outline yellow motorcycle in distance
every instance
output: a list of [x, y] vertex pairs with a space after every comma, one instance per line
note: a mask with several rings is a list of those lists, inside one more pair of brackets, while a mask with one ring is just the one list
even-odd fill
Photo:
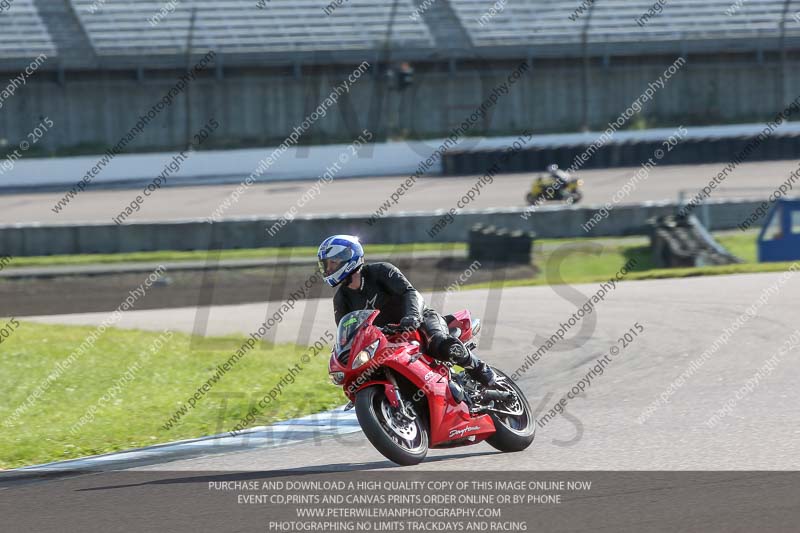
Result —
[[559, 169], [557, 165], [550, 165], [547, 170], [547, 174], [538, 176], [533, 183], [530, 191], [526, 196], [526, 200], [529, 205], [534, 205], [548, 201], [565, 201], [570, 204], [579, 202], [582, 198], [582, 191], [580, 190], [583, 185], [583, 180], [571, 177], [568, 173]]

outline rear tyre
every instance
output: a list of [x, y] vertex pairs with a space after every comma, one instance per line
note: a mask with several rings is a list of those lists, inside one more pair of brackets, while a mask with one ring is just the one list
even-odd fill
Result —
[[496, 388], [514, 391], [516, 398], [516, 402], [497, 406], [504, 410], [515, 413], [520, 413], [514, 415], [491, 412], [487, 413], [492, 419], [496, 429], [495, 433], [485, 441], [495, 448], [503, 452], [515, 452], [524, 450], [530, 446], [535, 437], [536, 421], [532, 414], [530, 406], [522, 390], [503, 372], [493, 367], [493, 369], [498, 376], [498, 383]]
[[386, 458], [402, 466], [408, 466], [420, 463], [426, 456], [428, 449], [428, 434], [427, 427], [418, 415], [414, 421], [409, 421], [397, 416], [398, 410], [392, 408], [386, 396], [384, 386], [371, 386], [358, 392], [356, 396], [355, 408], [358, 421], [361, 427], [371, 444]]

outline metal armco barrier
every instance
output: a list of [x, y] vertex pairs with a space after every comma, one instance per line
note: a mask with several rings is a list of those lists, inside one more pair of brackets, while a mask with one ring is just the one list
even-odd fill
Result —
[[[119, 225], [78, 223], [61, 225], [23, 224], [0, 225], [0, 254], [15, 257], [66, 254], [82, 254], [169, 250], [192, 250], [298, 246], [316, 246], [327, 236], [334, 232], [359, 235], [364, 243], [398, 244], [436, 242], [467, 242], [470, 228], [479, 223], [514, 230], [535, 232], [538, 238], [606, 237], [630, 235], [649, 235], [648, 218], [675, 213], [678, 203], [664, 201], [616, 206], [587, 233], [582, 227], [598, 212], [599, 205], [547, 206], [538, 207], [525, 218], [525, 208], [465, 210], [454, 215], [454, 221], [431, 239], [427, 231], [441, 220], [444, 210], [432, 212], [400, 212], [386, 216], [370, 227], [367, 215], [320, 215], [298, 216], [270, 238], [266, 230], [277, 222], [276, 218], [238, 217], [211, 224], [202, 220], [191, 220], [156, 223], [145, 222]], [[762, 202], [758, 200], [706, 201], [712, 231], [734, 229]]]

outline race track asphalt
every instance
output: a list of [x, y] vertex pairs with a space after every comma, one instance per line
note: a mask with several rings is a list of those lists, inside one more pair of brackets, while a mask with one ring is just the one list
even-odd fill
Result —
[[[119, 215], [142, 190], [95, 190], [91, 188], [75, 197], [67, 207], [57, 213], [51, 209], [66, 191], [0, 195], [0, 224], [40, 222], [50, 224], [82, 222], [107, 222]], [[362, 214], [373, 213], [407, 177], [342, 179], [322, 186], [319, 193], [297, 210], [298, 215], [355, 213]], [[157, 221], [209, 217], [239, 184], [175, 187], [163, 188], [145, 199], [140, 208], [126, 221]], [[621, 204], [655, 200], [677, 201], [677, 191], [684, 190], [689, 197], [704, 186], [723, 168], [723, 164], [656, 167], [645, 177], [639, 179], [630, 194], [618, 196]], [[798, 161], [773, 161], [769, 162], [742, 163], [714, 192], [714, 199], [737, 197], [766, 199], [798, 166]], [[296, 205], [314, 183], [305, 181], [255, 184], [222, 213], [223, 217], [240, 216], [280, 216]], [[390, 212], [425, 211], [451, 208], [478, 180], [478, 176], [462, 177], [432, 177], [420, 179]], [[529, 190], [534, 174], [502, 174], [481, 189], [480, 194], [468, 207], [473, 208], [523, 207], [525, 194]], [[605, 204], [632, 179], [638, 168], [617, 168], [600, 170], [588, 170], [577, 174], [585, 180], [585, 204]]]
[[[117, 471], [83, 472], [31, 481], [0, 483], [0, 514], [8, 531], [296, 531], [276, 526], [274, 520], [297, 520], [296, 505], [249, 505], [237, 499], [248, 491], [213, 489], [214, 483], [242, 481], [353, 479], [383, 481], [402, 479], [429, 480], [543, 480], [590, 479], [591, 491], [564, 493], [564, 503], [517, 506], [502, 516], [535, 531], [668, 531], [771, 532], [796, 531], [800, 485], [798, 472], [763, 472], [796, 469], [800, 459], [796, 400], [800, 366], [797, 357], [800, 275], [779, 273], [628, 282], [619, 283], [518, 380], [540, 417], [581, 379], [604, 353], [612, 360], [581, 397], [569, 400], [565, 413], [538, 428], [535, 443], [522, 453], [500, 453], [487, 445], [432, 451], [420, 466], [400, 468], [384, 459], [359, 432], [274, 448], [252, 447]], [[511, 372], [600, 288], [599, 283], [587, 285], [463, 291], [433, 302], [450, 311], [466, 306], [485, 319], [481, 354], [499, 368]], [[333, 326], [329, 301], [311, 300], [291, 311], [276, 330], [277, 341], [307, 341]], [[267, 303], [210, 308], [207, 334], [246, 333], [266, 318]], [[196, 308], [129, 311], [118, 325], [125, 328], [193, 330], [197, 321]], [[35, 317], [44, 323], [97, 324], [105, 314]], [[733, 401], [731, 412], [709, 428], [709, 416]], [[639, 418], [663, 393], [669, 400], [645, 419]], [[623, 348], [621, 338], [638, 327], [643, 330]], [[774, 364], [753, 383], [754, 376], [771, 358]], [[423, 518], [419, 523], [431, 528], [444, 521]], [[794, 332], [792, 350], [779, 353]], [[750, 380], [751, 390], [735, 395]], [[503, 530], [484, 526], [477, 531]], [[436, 531], [463, 531], [454, 527]]]
[[[621, 350], [585, 390], [585, 396], [567, 401], [566, 416], [555, 417], [538, 430], [535, 444], [523, 453], [501, 454], [484, 444], [462, 449], [431, 451], [430, 459], [413, 469], [430, 470], [722, 470], [795, 469], [800, 462], [800, 431], [796, 423], [796, 390], [800, 372], [796, 349], [778, 357], [778, 364], [740, 401], [734, 395], [800, 326], [796, 321], [800, 294], [800, 274], [783, 273], [622, 282], [576, 324], [518, 380], [541, 417], [588, 373], [599, 357], [616, 347]], [[462, 291], [441, 302], [441, 293], [431, 301], [449, 311], [466, 307], [485, 320], [479, 353], [501, 369], [511, 374], [599, 288], [599, 284], [586, 285]], [[286, 454], [257, 449], [172, 462], [145, 468], [172, 470], [261, 470], [315, 468], [326, 470], [384, 469], [390, 466], [360, 434], [296, 445]], [[265, 320], [268, 310], [266, 303], [213, 307], [207, 316], [193, 308], [126, 312], [118, 327], [158, 330], [203, 331], [207, 334], [249, 333]], [[306, 343], [334, 325], [329, 301], [311, 300], [294, 308], [274, 330], [273, 341]], [[100, 313], [33, 318], [48, 323], [97, 324], [107, 315]], [[636, 419], [672, 385], [673, 391], [642, 424]], [[732, 398], [737, 405], [712, 428], [705, 423]], [[623, 348], [618, 340], [638, 323], [645, 329]], [[701, 360], [701, 354], [719, 340], [725, 328], [736, 330], [726, 342], [719, 341], [712, 354]], [[743, 314], [750, 305], [756, 305], [754, 318]], [[740, 327], [731, 325], [742, 316]], [[207, 328], [196, 329], [207, 319]], [[683, 383], [674, 383], [685, 372]]]

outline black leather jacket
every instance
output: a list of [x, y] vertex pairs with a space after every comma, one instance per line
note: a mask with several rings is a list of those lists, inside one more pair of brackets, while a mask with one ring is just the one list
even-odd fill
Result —
[[421, 318], [425, 305], [423, 298], [396, 266], [389, 263], [383, 262], [364, 265], [361, 270], [363, 281], [360, 289], [351, 289], [343, 284], [339, 288], [334, 297], [334, 312], [337, 325], [344, 315], [353, 311], [365, 309], [377, 309], [382, 310], [374, 322], [376, 326], [383, 326], [387, 324], [398, 324], [403, 317], [412, 315]]

